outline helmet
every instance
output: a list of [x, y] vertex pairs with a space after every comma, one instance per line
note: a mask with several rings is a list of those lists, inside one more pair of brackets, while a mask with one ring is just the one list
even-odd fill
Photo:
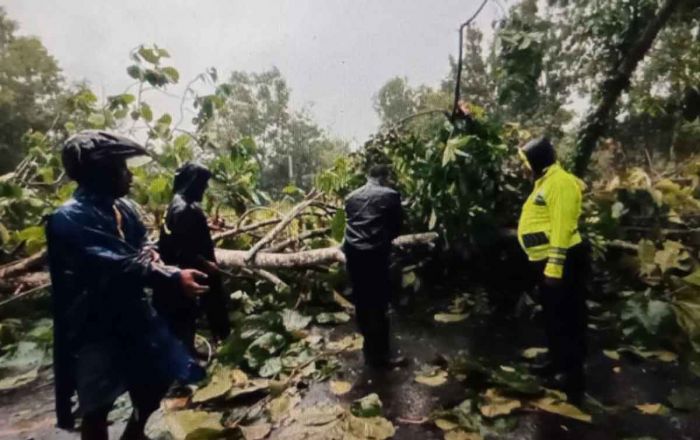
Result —
[[147, 150], [142, 146], [126, 137], [102, 131], [92, 130], [84, 130], [70, 137], [64, 144], [62, 150], [62, 162], [68, 176], [74, 180], [80, 180], [87, 170], [115, 159], [126, 159], [138, 156], [149, 155]]
[[530, 141], [520, 148], [519, 153], [526, 159], [527, 163], [534, 173], [537, 175], [541, 174], [545, 169], [556, 162], [556, 152], [554, 147], [551, 143], [548, 138], [543, 136]]

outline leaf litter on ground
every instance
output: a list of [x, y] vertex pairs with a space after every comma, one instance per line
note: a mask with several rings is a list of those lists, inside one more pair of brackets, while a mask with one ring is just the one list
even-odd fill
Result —
[[437, 366], [424, 365], [421, 369], [416, 372], [415, 382], [432, 387], [436, 387], [442, 385], [447, 382], [448, 376], [448, 372]]

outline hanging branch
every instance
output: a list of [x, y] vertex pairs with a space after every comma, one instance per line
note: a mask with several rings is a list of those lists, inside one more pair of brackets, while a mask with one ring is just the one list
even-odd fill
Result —
[[460, 26], [459, 31], [458, 60], [453, 107], [451, 117], [451, 121], [454, 122], [457, 114], [461, 91], [461, 80], [463, 51], [464, 29], [469, 26], [480, 13], [488, 1], [489, 0], [483, 0], [481, 4], [474, 14], [465, 22]]

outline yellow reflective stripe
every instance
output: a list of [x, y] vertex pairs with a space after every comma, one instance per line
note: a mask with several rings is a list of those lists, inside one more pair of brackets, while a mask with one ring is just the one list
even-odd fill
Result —
[[563, 276], [563, 269], [564, 269], [562, 265], [554, 264], [550, 262], [548, 262], [545, 268], [544, 275], [551, 278], [561, 279]]

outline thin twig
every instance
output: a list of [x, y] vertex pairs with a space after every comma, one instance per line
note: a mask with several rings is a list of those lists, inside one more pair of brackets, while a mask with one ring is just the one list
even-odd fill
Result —
[[17, 295], [15, 295], [1, 302], [0, 303], [0, 307], [15, 301], [26, 297], [32, 294], [45, 289], [52, 285], [49, 283], [44, 284], [28, 290]]
[[301, 234], [296, 237], [292, 237], [275, 244], [263, 249], [264, 252], [279, 252], [285, 249], [289, 246], [295, 243], [300, 242], [304, 240], [321, 236], [325, 235], [332, 230], [330, 228], [322, 228], [318, 229], [307, 231]]

